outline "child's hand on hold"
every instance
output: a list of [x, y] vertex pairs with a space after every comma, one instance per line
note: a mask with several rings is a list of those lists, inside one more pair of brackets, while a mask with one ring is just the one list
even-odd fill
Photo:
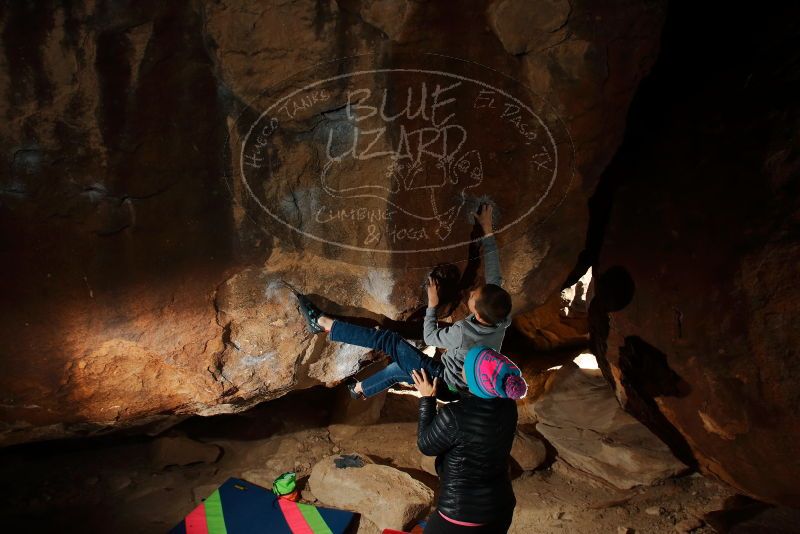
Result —
[[427, 289], [427, 293], [428, 307], [437, 307], [439, 303], [439, 292], [438, 281], [431, 276], [429, 276], [428, 279]]
[[488, 203], [483, 203], [475, 215], [476, 219], [480, 225], [485, 235], [490, 235], [493, 231], [493, 206]]
[[412, 376], [416, 390], [424, 397], [435, 397], [438, 384], [438, 377], [435, 377], [432, 382], [430, 380], [425, 370], [421, 369], [422, 370], [412, 370]]

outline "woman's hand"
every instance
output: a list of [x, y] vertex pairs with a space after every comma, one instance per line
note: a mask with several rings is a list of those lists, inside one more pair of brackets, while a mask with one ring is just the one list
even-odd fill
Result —
[[413, 369], [412, 376], [416, 388], [423, 397], [435, 397], [438, 384], [438, 377], [435, 377], [432, 382], [430, 380], [425, 370], [422, 369], [418, 371]]
[[428, 307], [437, 307], [439, 303], [439, 291], [438, 282], [431, 276], [428, 277], [427, 293]]

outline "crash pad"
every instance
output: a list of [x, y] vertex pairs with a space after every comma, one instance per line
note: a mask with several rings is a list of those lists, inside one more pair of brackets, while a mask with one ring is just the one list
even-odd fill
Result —
[[277, 497], [272, 491], [242, 479], [230, 478], [210, 495], [177, 525], [171, 530], [169, 534], [343, 534], [354, 519], [355, 514], [348, 511], [325, 508], [291, 501]]

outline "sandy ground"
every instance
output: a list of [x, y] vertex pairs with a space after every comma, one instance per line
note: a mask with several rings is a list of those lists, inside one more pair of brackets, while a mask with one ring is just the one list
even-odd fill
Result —
[[[159, 466], [153, 455], [154, 438], [138, 436], [38, 444], [11, 448], [0, 452], [0, 474], [3, 480], [4, 532], [94, 532], [135, 533], [164, 532], [171, 528], [217, 485], [232, 476], [267, 485], [280, 473], [294, 469], [303, 482], [315, 463], [328, 455], [351, 451], [367, 454], [375, 461], [397, 467], [436, 489], [437, 479], [422, 468], [422, 457], [416, 447], [416, 399], [407, 395], [389, 395], [380, 424], [363, 427], [328, 424], [332, 402], [324, 391], [282, 399], [243, 414], [189, 420], [168, 431], [167, 435], [181, 435], [221, 447], [224, 452], [216, 462], [167, 467]], [[557, 460], [534, 472], [515, 473], [514, 486], [518, 502], [511, 533], [666, 533], [678, 532], [686, 520], [695, 523], [697, 533], [718, 531], [694, 519], [720, 508], [734, 494], [724, 486], [696, 474], [671, 480], [659, 485], [625, 491], [614, 490], [588, 478]], [[366, 534], [378, 531], [364, 520], [357, 531]], [[298, 401], [307, 408], [298, 416]], [[294, 415], [290, 422], [285, 416], [291, 407]], [[302, 495], [313, 502], [308, 487]]]

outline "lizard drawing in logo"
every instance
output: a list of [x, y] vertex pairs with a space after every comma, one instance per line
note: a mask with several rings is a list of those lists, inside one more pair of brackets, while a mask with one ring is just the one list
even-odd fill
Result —
[[332, 196], [339, 198], [375, 198], [383, 200], [401, 212], [419, 220], [435, 224], [435, 233], [442, 242], [450, 235], [453, 225], [468, 199], [467, 191], [483, 183], [483, 164], [478, 150], [470, 150], [463, 153], [458, 152], [445, 157], [422, 153], [415, 158], [408, 156], [400, 157], [388, 156], [389, 163], [382, 162], [385, 170], [377, 183], [355, 183], [353, 176], [355, 167], [346, 163], [337, 169], [344, 162], [340, 160], [329, 160], [321, 171], [320, 178], [322, 189]]

